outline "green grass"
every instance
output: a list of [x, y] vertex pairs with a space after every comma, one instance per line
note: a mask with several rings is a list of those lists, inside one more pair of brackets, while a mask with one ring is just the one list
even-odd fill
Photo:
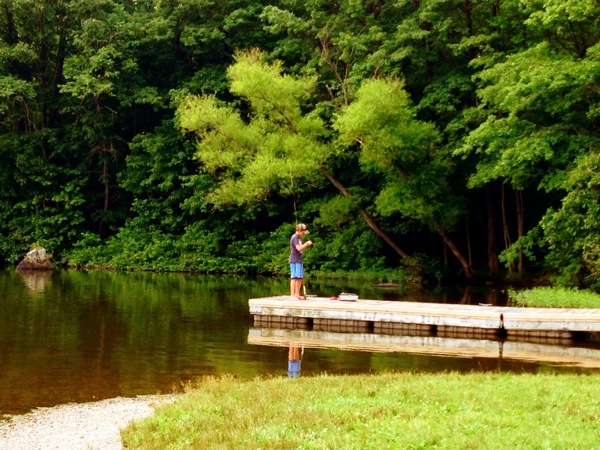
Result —
[[281, 378], [241, 381], [229, 377], [203, 380], [177, 402], [160, 407], [154, 416], [131, 425], [121, 433], [127, 449], [462, 449], [587, 449], [600, 447], [600, 375], [552, 374], [454, 373], [434, 374], [398, 374], [343, 376], [323, 376], [294, 379]]
[[509, 297], [512, 303], [516, 306], [539, 307], [581, 308], [600, 308], [600, 295], [593, 292], [562, 288], [539, 287], [520, 291], [509, 290]]

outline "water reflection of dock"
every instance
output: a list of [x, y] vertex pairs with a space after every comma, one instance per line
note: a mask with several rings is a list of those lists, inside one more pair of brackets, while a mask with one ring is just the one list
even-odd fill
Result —
[[456, 304], [447, 304], [373, 300], [341, 301], [318, 297], [301, 301], [285, 296], [249, 299], [250, 314], [254, 317], [254, 325], [258, 327], [283, 328], [302, 328], [315, 331], [331, 331], [399, 335], [421, 335], [426, 336], [477, 339], [500, 337], [510, 340], [556, 343], [573, 340], [593, 340], [600, 331], [600, 309], [526, 308]]
[[427, 336], [406, 336], [384, 335], [369, 333], [344, 333], [291, 329], [259, 328], [251, 328], [248, 337], [248, 343], [254, 345], [281, 347], [295, 346], [305, 348], [394, 353], [404, 353], [466, 358], [497, 358], [507, 360], [516, 360], [532, 362], [547, 362], [557, 365], [591, 368], [600, 368], [600, 349], [568, 346], [545, 345], [537, 343], [479, 339], [462, 339]]

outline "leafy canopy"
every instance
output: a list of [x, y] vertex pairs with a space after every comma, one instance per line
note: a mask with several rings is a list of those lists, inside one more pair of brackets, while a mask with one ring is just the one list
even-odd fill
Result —
[[242, 204], [263, 199], [274, 190], [284, 195], [292, 192], [294, 179], [313, 175], [330, 155], [330, 147], [322, 142], [327, 134], [324, 122], [315, 114], [303, 114], [303, 107], [316, 85], [313, 77], [293, 77], [282, 73], [281, 62], [267, 63], [259, 51], [249, 51], [236, 53], [236, 63], [227, 70], [231, 92], [241, 97], [248, 109], [245, 117], [234, 107], [225, 105], [212, 95], [186, 97], [179, 105], [176, 115], [180, 125], [184, 130], [195, 132], [199, 138], [197, 156], [205, 169], [219, 181], [219, 186], [210, 193], [209, 200], [215, 204]]

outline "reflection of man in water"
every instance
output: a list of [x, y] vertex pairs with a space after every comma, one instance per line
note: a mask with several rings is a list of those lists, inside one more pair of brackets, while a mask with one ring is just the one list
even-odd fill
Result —
[[290, 344], [288, 354], [288, 377], [295, 378], [300, 376], [301, 366], [302, 351], [300, 347], [296, 347], [291, 345]]

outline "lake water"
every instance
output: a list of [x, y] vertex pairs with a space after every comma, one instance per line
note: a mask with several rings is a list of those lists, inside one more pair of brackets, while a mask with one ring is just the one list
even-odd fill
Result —
[[[252, 279], [239, 277], [180, 274], [128, 273], [67, 271], [26, 274], [0, 270], [0, 416], [24, 413], [36, 407], [47, 407], [70, 402], [88, 402], [107, 398], [171, 392], [191, 380], [208, 375], [232, 374], [240, 378], [253, 378], [259, 376], [287, 376], [288, 348], [249, 343], [249, 333], [254, 326], [248, 311], [248, 299], [288, 294], [288, 279]], [[303, 353], [301, 375], [373, 373], [385, 371], [512, 371], [516, 372], [597, 370], [561, 366], [546, 362], [475, 357], [450, 357], [427, 353], [348, 351], [333, 348], [307, 349]], [[492, 290], [436, 293], [413, 293], [346, 282], [318, 282], [308, 279], [308, 293], [329, 297], [344, 291], [358, 293], [361, 298], [450, 303], [485, 303], [500, 304], [505, 300], [501, 293]]]

